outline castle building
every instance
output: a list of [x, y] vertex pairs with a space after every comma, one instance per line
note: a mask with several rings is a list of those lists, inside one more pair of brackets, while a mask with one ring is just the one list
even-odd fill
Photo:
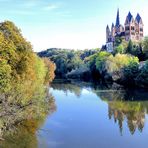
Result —
[[138, 13], [135, 19], [134, 19], [133, 15], [129, 12], [125, 20], [124, 26], [120, 24], [120, 21], [119, 10], [118, 8], [116, 20], [115, 26], [114, 23], [112, 23], [111, 28], [107, 25], [106, 30], [106, 48], [108, 52], [113, 52], [114, 46], [114, 44], [116, 37], [122, 37], [128, 42], [130, 40], [135, 41], [133, 42], [138, 42], [142, 40], [144, 35], [143, 30], [143, 26], [144, 28], [143, 22], [141, 17]]

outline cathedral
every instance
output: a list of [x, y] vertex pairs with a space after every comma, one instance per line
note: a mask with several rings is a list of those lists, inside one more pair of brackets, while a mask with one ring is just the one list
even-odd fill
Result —
[[108, 52], [113, 52], [115, 38], [118, 37], [122, 37], [128, 42], [130, 40], [135, 41], [133, 42], [138, 42], [142, 40], [144, 35], [143, 32], [143, 22], [141, 17], [138, 13], [135, 19], [134, 19], [133, 15], [129, 12], [125, 20], [124, 26], [120, 24], [119, 10], [118, 8], [116, 21], [115, 26], [113, 22], [111, 28], [107, 25], [106, 30], [106, 48]]

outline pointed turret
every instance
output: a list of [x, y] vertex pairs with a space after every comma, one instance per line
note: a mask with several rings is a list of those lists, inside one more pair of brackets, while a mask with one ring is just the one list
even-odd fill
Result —
[[114, 28], [114, 23], [112, 23], [112, 28]]
[[112, 24], [111, 31], [112, 39], [112, 41], [115, 35], [115, 27], [113, 22]]
[[119, 27], [120, 23], [119, 12], [119, 7], [117, 11], [116, 23], [116, 27]]
[[106, 31], [106, 42], [108, 42], [110, 37], [110, 33], [111, 34], [109, 26], [107, 24]]
[[109, 30], [109, 26], [107, 24], [106, 30]]
[[133, 17], [130, 11], [129, 12], [127, 18], [130, 23]]
[[110, 33], [110, 29], [108, 25], [107, 24], [106, 31], [108, 33]]
[[135, 20], [137, 21], [138, 25], [139, 24], [141, 20], [142, 20], [140, 15], [139, 14], [138, 12]]

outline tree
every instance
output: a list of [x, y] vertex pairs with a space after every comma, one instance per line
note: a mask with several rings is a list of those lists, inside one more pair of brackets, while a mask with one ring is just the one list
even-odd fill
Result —
[[102, 74], [106, 71], [105, 64], [105, 63], [107, 59], [110, 55], [110, 53], [106, 52], [100, 52], [97, 57], [96, 59], [96, 63], [95, 66], [96, 64], [96, 69]]
[[[14, 23], [13, 23], [9, 21], [4, 21], [6, 22], [1, 23], [0, 28], [0, 75], [0, 83], [2, 87], [0, 88], [1, 90], [5, 88], [6, 86], [8, 87], [13, 86], [14, 81], [18, 83], [20, 82], [23, 83], [28, 83], [28, 89], [30, 84], [31, 88], [32, 92], [33, 92], [38, 80], [41, 80], [40, 83], [44, 82], [45, 76], [47, 71], [45, 65], [44, 61], [37, 57], [35, 53], [32, 51], [32, 47], [30, 43], [22, 36], [20, 29], [17, 28]], [[54, 68], [48, 68], [52, 72], [54, 72]], [[52, 65], [48, 66], [50, 67], [51, 66], [52, 67]], [[48, 80], [51, 81], [52, 79]], [[34, 83], [34, 88], [33, 86]]]
[[139, 62], [137, 58], [134, 58], [130, 60], [128, 64], [129, 65], [126, 65], [123, 69], [124, 81], [123, 79], [124, 83], [125, 84], [128, 86], [135, 86], [136, 84], [136, 79], [138, 75], [139, 71]]
[[11, 67], [5, 62], [7, 61], [2, 60], [4, 61], [0, 60], [0, 93], [7, 91], [10, 89], [11, 75], [11, 71], [12, 73]]
[[124, 68], [125, 67], [129, 65], [129, 64], [133, 62], [137, 62], [137, 63], [139, 62], [138, 58], [130, 55], [122, 54], [117, 54], [114, 56], [110, 55], [107, 59], [105, 63], [106, 73], [111, 76], [113, 81], [121, 81], [123, 76], [125, 75], [121, 74], [124, 72], [122, 72]]
[[48, 82], [46, 83], [52, 82], [55, 77], [55, 73], [54, 73], [56, 68], [55, 64], [47, 58], [44, 58], [44, 61], [47, 73], [46, 71], [45, 82], [45, 83]]
[[148, 37], [147, 35], [144, 39], [143, 44], [143, 51], [147, 60], [148, 57]]
[[136, 76], [136, 80], [137, 86], [142, 87], [148, 87], [148, 61], [146, 61], [140, 70], [140, 71], [137, 77]]
[[115, 40], [115, 47], [119, 46], [122, 42], [124, 40], [120, 37], [116, 37]]
[[126, 53], [132, 54], [133, 48], [133, 43], [131, 39], [128, 43], [128, 44], [127, 48]]
[[122, 44], [120, 44], [120, 45], [116, 47], [114, 51], [115, 51], [115, 54], [119, 53], [122, 54], [124, 53], [124, 48]]

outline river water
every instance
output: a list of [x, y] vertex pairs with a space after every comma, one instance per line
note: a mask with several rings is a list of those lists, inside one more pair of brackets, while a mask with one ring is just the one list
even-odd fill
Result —
[[[85, 83], [79, 82], [81, 83], [53, 83], [50, 88], [50, 92], [54, 98], [56, 107], [53, 112], [48, 115], [40, 121], [32, 121], [31, 127], [27, 125], [19, 128], [19, 133], [11, 135], [11, 138], [7, 137], [5, 141], [2, 142], [2, 147], [25, 148], [37, 148], [35, 147], [44, 148], [133, 148], [147, 148], [148, 146], [148, 103], [148, 92], [141, 90], [130, 90], [117, 89], [110, 88], [103, 86], [94, 86], [93, 84]], [[35, 126], [34, 122], [38, 122], [37, 126]]]

